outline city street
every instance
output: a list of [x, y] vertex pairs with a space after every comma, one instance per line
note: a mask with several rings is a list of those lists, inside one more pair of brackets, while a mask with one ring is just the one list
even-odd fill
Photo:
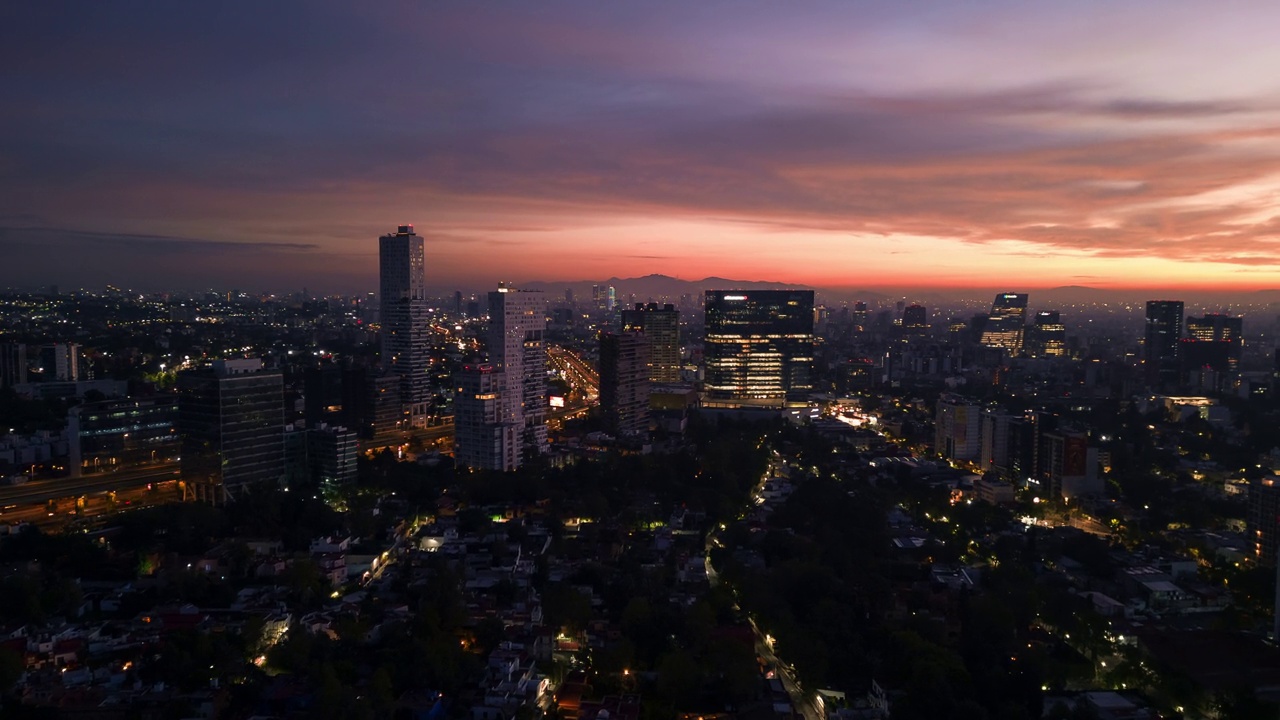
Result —
[[[791, 666], [775, 655], [770, 637], [758, 627], [753, 617], [747, 617], [755, 636], [755, 652], [771, 667], [787, 693], [795, 710], [806, 720], [824, 720], [824, 715], [813, 699], [807, 696], [794, 676]], [[711, 561], [711, 552], [718, 542], [716, 536], [718, 529], [713, 529], [708, 533], [704, 551], [705, 570], [709, 584], [713, 589], [721, 584], [721, 580]], [[759, 496], [769, 478], [772, 477], [779, 461], [771, 461], [770, 469], [763, 474], [751, 493], [753, 499]], [[730, 588], [736, 597], [736, 589]]]

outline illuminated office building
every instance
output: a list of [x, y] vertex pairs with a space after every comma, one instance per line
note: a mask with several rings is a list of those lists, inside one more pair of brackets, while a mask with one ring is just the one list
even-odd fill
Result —
[[705, 295], [705, 389], [708, 405], [777, 407], [804, 403], [813, 388], [812, 373], [814, 337], [814, 292], [795, 290], [710, 290]]
[[1216, 314], [1207, 314], [1202, 317], [1186, 317], [1186, 337], [1182, 339], [1181, 347], [1184, 369], [1193, 370], [1207, 367], [1217, 372], [1234, 372], [1238, 369], [1243, 342], [1242, 318]]
[[1032, 326], [1028, 330], [1027, 346], [1028, 354], [1034, 357], [1060, 357], [1066, 355], [1066, 343], [1065, 326], [1061, 323], [1059, 313], [1055, 311], [1041, 311], [1035, 314]]
[[1011, 355], [1018, 355], [1022, 350], [1025, 330], [1028, 296], [1024, 293], [1001, 293], [996, 296], [993, 302], [992, 309], [983, 328], [980, 343], [985, 346], [1003, 348]]

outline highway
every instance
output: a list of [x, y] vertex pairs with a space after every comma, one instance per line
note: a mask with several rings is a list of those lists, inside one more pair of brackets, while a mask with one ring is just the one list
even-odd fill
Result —
[[179, 472], [177, 463], [169, 463], [152, 467], [91, 475], [78, 478], [67, 478], [36, 481], [0, 487], [0, 506], [44, 503], [50, 500], [136, 488], [155, 483], [176, 480]]
[[560, 372], [571, 386], [584, 392], [588, 398], [598, 398], [599, 388], [600, 381], [598, 372], [592, 365], [575, 352], [566, 348], [556, 345], [547, 345], [548, 358], [552, 366]]
[[[19, 518], [27, 522], [42, 517], [43, 507], [48, 502], [99, 495], [105, 500], [107, 493], [127, 491], [179, 480], [179, 467], [177, 463], [164, 463], [156, 466], [70, 478], [32, 481], [16, 485], [0, 486], [0, 521], [11, 522]], [[591, 398], [599, 397], [599, 376], [595, 369], [577, 353], [557, 345], [547, 345], [548, 362], [562, 372], [572, 387], [582, 391], [588, 400], [570, 399], [566, 407], [551, 409], [547, 418], [553, 422], [579, 416], [588, 406]], [[425, 447], [431, 447], [441, 441], [453, 441], [454, 427], [450, 416], [443, 424], [410, 431], [387, 433], [369, 440], [360, 441], [358, 447], [361, 452], [399, 446], [416, 437]], [[92, 512], [87, 503], [82, 503], [81, 513]]]

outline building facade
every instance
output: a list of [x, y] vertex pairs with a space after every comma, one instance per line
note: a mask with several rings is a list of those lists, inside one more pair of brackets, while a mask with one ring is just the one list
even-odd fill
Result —
[[380, 269], [380, 301], [381, 363], [384, 370], [398, 377], [400, 381], [400, 399], [409, 423], [413, 427], [425, 426], [430, 397], [427, 301], [425, 282], [425, 248], [423, 238], [415, 234], [412, 225], [402, 225], [392, 234], [382, 236], [379, 241]]
[[1066, 332], [1058, 311], [1040, 311], [1034, 316], [1033, 323], [1029, 329], [1026, 344], [1027, 353], [1033, 357], [1061, 357], [1066, 355]]
[[901, 318], [903, 331], [907, 334], [925, 334], [928, 329], [928, 316], [926, 307], [917, 304], [913, 304], [904, 307]]
[[230, 499], [248, 487], [257, 484], [278, 484], [284, 476], [284, 405], [282, 376], [279, 372], [262, 370], [261, 360], [226, 360], [214, 362], [211, 367], [185, 371], [178, 375], [178, 427], [181, 438], [181, 477], [197, 499], [220, 502]]
[[68, 412], [70, 472], [73, 477], [110, 471], [151, 466], [174, 462], [180, 457], [181, 445], [178, 429], [178, 404], [175, 396], [162, 396], [153, 398], [107, 400], [80, 404]]
[[1182, 338], [1179, 345], [1181, 367], [1184, 380], [1191, 374], [1209, 371], [1219, 378], [1238, 372], [1243, 345], [1243, 318], [1217, 314], [1208, 314], [1202, 317], [1189, 317], [1185, 319], [1186, 337]]
[[1002, 293], [995, 296], [990, 314], [987, 319], [979, 342], [985, 346], [1006, 349], [1010, 355], [1017, 355], [1022, 352], [1025, 330], [1028, 295], [1024, 293]]
[[547, 359], [544, 338], [546, 327], [546, 300], [542, 292], [502, 288], [489, 294], [490, 321], [489, 334], [489, 360], [501, 372], [504, 384], [503, 397], [510, 399], [505, 404], [507, 414], [505, 421], [521, 428], [521, 441], [525, 451], [534, 454], [546, 453], [548, 447], [546, 421], [548, 408], [547, 391]]
[[19, 343], [0, 344], [0, 388], [10, 388], [27, 382], [27, 350], [26, 345]]
[[935, 415], [935, 451], [947, 459], [976, 461], [980, 459], [981, 448], [980, 435], [981, 407], [960, 396], [945, 393], [937, 403]]
[[328, 494], [357, 481], [358, 442], [355, 432], [345, 427], [322, 424], [314, 427], [288, 425], [285, 432], [286, 487], [291, 490], [320, 490]]
[[1184, 305], [1183, 301], [1153, 300], [1146, 303], [1145, 325], [1143, 355], [1146, 380], [1151, 387], [1159, 389], [1169, 389], [1179, 386], [1180, 365], [1179, 346], [1183, 331]]
[[602, 333], [600, 337], [600, 406], [607, 425], [612, 433], [620, 437], [636, 437], [647, 435], [649, 427], [649, 388], [650, 346], [646, 335], [639, 330], [619, 333]]
[[709, 290], [705, 296], [705, 392], [709, 406], [772, 407], [803, 404], [813, 389], [814, 321], [814, 292], [798, 290], [741, 291], [737, 290]]
[[520, 467], [522, 456], [522, 425], [516, 423], [514, 412], [510, 406], [516, 399], [505, 395], [508, 389], [504, 372], [491, 364], [466, 366], [454, 375], [455, 393], [454, 402], [455, 460], [458, 465], [474, 469], [504, 471], [514, 471]]
[[642, 331], [648, 340], [650, 357], [649, 379], [655, 383], [678, 383], [681, 379], [680, 312], [671, 303], [660, 306], [655, 303], [635, 304], [635, 309], [622, 311], [622, 331]]

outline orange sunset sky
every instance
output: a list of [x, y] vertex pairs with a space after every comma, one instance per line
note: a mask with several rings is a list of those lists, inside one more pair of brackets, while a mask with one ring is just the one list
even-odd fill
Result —
[[347, 292], [375, 288], [377, 236], [411, 222], [428, 241], [430, 283], [442, 287], [486, 287], [499, 280], [588, 280], [651, 274], [772, 280], [836, 288], [1094, 287], [1246, 290], [1280, 287], [1280, 42], [1280, 4], [1261, 2], [753, 2], [433, 2], [365, 6], [321, 1], [253, 4], [36, 3], [0, 11], [0, 60], [10, 69], [0, 122], [0, 285], [294, 288]]

